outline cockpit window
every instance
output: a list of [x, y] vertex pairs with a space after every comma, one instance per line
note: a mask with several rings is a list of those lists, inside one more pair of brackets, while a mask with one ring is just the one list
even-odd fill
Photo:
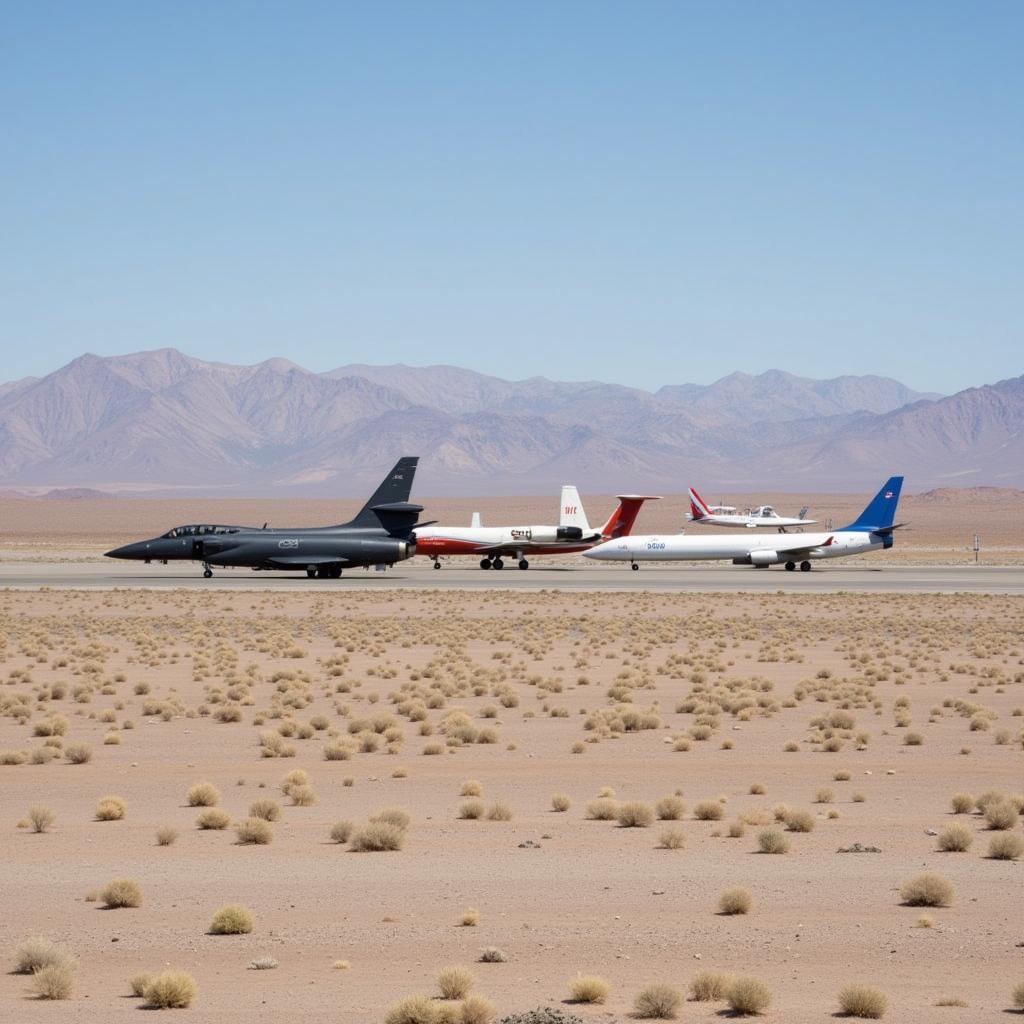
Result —
[[233, 534], [239, 531], [239, 527], [215, 525], [186, 525], [173, 528], [163, 535], [164, 538], [169, 539], [208, 534]]

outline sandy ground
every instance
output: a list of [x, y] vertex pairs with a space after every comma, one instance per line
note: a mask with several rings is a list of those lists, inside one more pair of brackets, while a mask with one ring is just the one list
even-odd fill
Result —
[[[0, 561], [53, 561], [99, 559], [105, 550], [144, 537], [156, 536], [176, 524], [206, 522], [253, 525], [327, 525], [347, 520], [359, 509], [360, 501], [299, 501], [240, 499], [121, 500], [115, 499], [55, 500], [0, 498]], [[1024, 564], [1024, 504], [1020, 492], [960, 490], [938, 499], [906, 494], [901, 500], [898, 519], [909, 524], [898, 533], [896, 547], [872, 558], [888, 564], [966, 564], [974, 561], [973, 536], [980, 535], [982, 563], [995, 565]], [[472, 511], [481, 511], [485, 525], [550, 524], [557, 517], [557, 495], [528, 498], [415, 498], [426, 507], [424, 518], [447, 524], [469, 524]], [[837, 528], [857, 517], [869, 495], [756, 494], [723, 496], [738, 507], [771, 502], [781, 514], [795, 514], [803, 504], [811, 505], [811, 514], [825, 529], [830, 519]], [[642, 508], [633, 532], [641, 533], [676, 532], [683, 526], [689, 500], [680, 495], [669, 495]], [[615, 497], [583, 495], [592, 526], [603, 523], [615, 505]], [[711, 532], [716, 528], [687, 526], [690, 533]], [[561, 563], [576, 564], [578, 556], [558, 559]]]
[[[986, 858], [991, 833], [980, 814], [953, 817], [948, 799], [955, 791], [1022, 793], [1024, 600], [978, 596], [788, 596], [647, 594], [131, 592], [0, 593], [4, 685], [0, 689], [0, 751], [36, 750], [35, 726], [59, 715], [69, 724], [59, 746], [86, 742], [94, 752], [90, 763], [0, 764], [4, 950], [9, 964], [20, 939], [39, 932], [63, 943], [80, 958], [71, 1002], [38, 1003], [27, 976], [0, 974], [0, 1021], [120, 1021], [138, 1017], [127, 979], [169, 965], [189, 970], [200, 992], [182, 1020], [381, 1022], [387, 1007], [408, 994], [436, 994], [436, 973], [448, 963], [471, 964], [480, 991], [503, 1013], [562, 1002], [577, 972], [601, 974], [613, 987], [604, 1007], [565, 1007], [590, 1021], [626, 1020], [637, 990], [654, 981], [685, 988], [697, 970], [709, 968], [761, 977], [774, 995], [766, 1020], [797, 1023], [833, 1020], [840, 985], [855, 980], [877, 985], [891, 998], [888, 1019], [903, 1022], [1005, 1021], [1013, 985], [1024, 978], [1024, 863]], [[257, 798], [272, 797], [283, 806], [270, 846], [238, 846], [233, 830], [199, 831], [184, 793], [202, 780], [215, 784], [233, 821]], [[389, 805], [407, 809], [412, 818], [401, 852], [355, 853], [328, 840], [332, 821], [356, 822]], [[586, 818], [586, 805], [607, 785], [620, 800], [656, 801], [679, 791], [687, 807], [683, 820], [634, 829]], [[778, 803], [812, 812], [814, 831], [792, 834], [788, 855], [759, 855], [757, 837]], [[951, 907], [925, 911], [900, 905], [899, 883], [925, 869], [940, 872], [956, 887]], [[375, 714], [394, 722], [392, 747], [327, 762], [324, 745], [356, 738]], [[459, 820], [461, 784], [479, 779], [485, 803], [507, 802], [512, 821]], [[86, 897], [122, 875], [139, 881], [145, 898], [137, 909], [106, 910]], [[423, 756], [457, 708], [476, 730], [494, 728], [495, 743], [451, 741], [439, 756]], [[214, 911], [236, 901], [253, 911], [254, 931], [238, 937], [205, 934]], [[306, 726], [322, 714], [327, 728], [284, 739], [294, 757], [260, 757], [261, 732]], [[932, 834], [954, 821], [967, 823], [975, 839], [966, 853], [938, 853]], [[318, 801], [291, 807], [279, 784], [295, 768], [307, 770]], [[718, 893], [735, 885], [749, 889], [754, 907], [745, 917], [716, 914]], [[624, 707], [654, 715], [639, 732], [601, 729], [596, 712], [621, 720]], [[50, 806], [57, 821], [45, 835], [15, 826], [31, 805]], [[128, 804], [124, 821], [95, 821], [96, 801], [113, 793]], [[687, 1002], [683, 1021], [720, 1021], [726, 1004]], [[846, 708], [855, 721], [834, 728], [842, 749], [824, 753], [828, 715]], [[695, 820], [693, 808], [701, 800], [722, 801], [722, 822]], [[672, 824], [683, 829], [685, 849], [659, 849], [659, 836]], [[157, 847], [154, 830], [167, 823], [180, 830], [174, 846]], [[506, 963], [473, 963], [486, 945], [504, 950]], [[838, 854], [854, 841], [881, 848], [878, 854]], [[262, 954], [280, 961], [276, 970], [247, 969]], [[743, 813], [753, 822], [735, 839], [726, 830]], [[241, 721], [220, 723], [211, 712], [237, 707]], [[699, 717], [713, 726], [706, 741], [690, 737]], [[556, 791], [572, 799], [567, 813], [549, 809]], [[481, 914], [476, 928], [458, 924], [470, 906]], [[967, 1008], [934, 1008], [944, 996], [963, 999]], [[834, 791], [832, 803], [814, 802], [821, 786]], [[990, 727], [971, 732], [971, 714]]]

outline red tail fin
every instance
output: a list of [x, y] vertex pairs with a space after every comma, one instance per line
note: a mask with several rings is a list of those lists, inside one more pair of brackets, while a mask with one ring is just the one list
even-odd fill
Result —
[[692, 520], [696, 521], [705, 518], [711, 514], [706, 504], [695, 489], [691, 487], [689, 490]]
[[644, 502], [648, 500], [659, 500], [660, 496], [642, 495], [618, 495], [619, 504], [607, 521], [601, 528], [601, 536], [605, 539], [611, 539], [626, 536], [630, 534], [638, 513]]

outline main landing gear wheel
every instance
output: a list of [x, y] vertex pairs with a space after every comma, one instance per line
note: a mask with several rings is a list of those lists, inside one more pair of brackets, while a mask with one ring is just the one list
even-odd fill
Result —
[[800, 563], [800, 570], [803, 572], [807, 572], [811, 571], [812, 566], [810, 561], [805, 560]]
[[504, 568], [504, 561], [499, 557], [494, 559], [492, 563], [492, 567], [497, 570], [500, 570]]
[[213, 574], [212, 570], [209, 565], [204, 565], [204, 569], [203, 574], [204, 578], [212, 578]]
[[792, 561], [787, 561], [785, 564], [785, 569], [788, 571], [794, 571], [796, 568], [796, 563]]
[[433, 568], [434, 570], [438, 570], [442, 567], [439, 561], [435, 560], [433, 563]]
[[529, 567], [529, 561], [525, 558], [521, 558], [518, 563], [519, 570], [527, 570]]
[[306, 571], [307, 577], [311, 579], [315, 578], [317, 574], [317, 571], [315, 567], [308, 567]]
[[631, 569], [634, 571], [638, 571], [640, 566], [636, 563], [634, 561], [631, 565]]
[[480, 569], [487, 570], [491, 568], [491, 561], [486, 557], [481, 559], [480, 564]]

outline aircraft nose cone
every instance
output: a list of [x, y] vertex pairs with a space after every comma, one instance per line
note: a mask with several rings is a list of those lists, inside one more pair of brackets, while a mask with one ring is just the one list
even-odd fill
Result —
[[133, 543], [113, 549], [105, 553], [105, 557], [124, 559], [136, 559], [144, 557], [144, 545], [139, 543]]

